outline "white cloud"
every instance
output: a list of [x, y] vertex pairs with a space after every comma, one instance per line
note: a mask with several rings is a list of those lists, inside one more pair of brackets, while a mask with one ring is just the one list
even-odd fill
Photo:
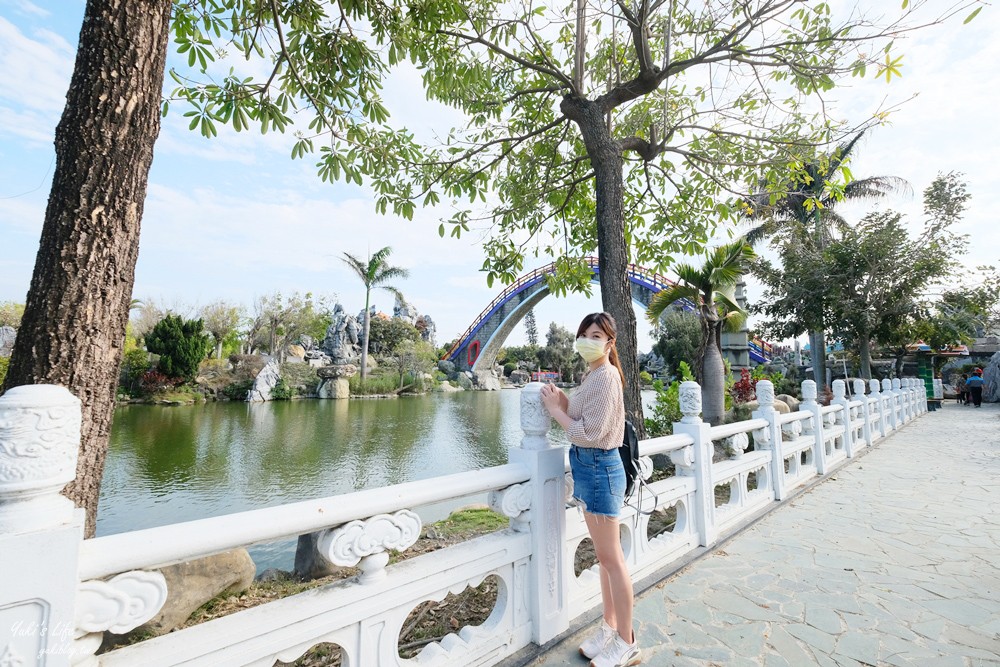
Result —
[[58, 115], [65, 103], [65, 95], [72, 71], [75, 48], [63, 38], [48, 30], [35, 31], [34, 38], [29, 38], [16, 26], [0, 15], [0, 98], [23, 108]]

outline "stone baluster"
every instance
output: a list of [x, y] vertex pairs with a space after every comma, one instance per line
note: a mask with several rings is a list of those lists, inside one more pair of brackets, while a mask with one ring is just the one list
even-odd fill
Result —
[[12, 388], [0, 398], [0, 601], [0, 665], [69, 665], [74, 648], [78, 556], [84, 528], [84, 511], [59, 494], [65, 485], [74, 479], [80, 442], [81, 409], [79, 400], [63, 387], [51, 385], [32, 385]]
[[901, 386], [901, 382], [899, 378], [892, 378], [892, 387], [893, 403], [896, 416], [896, 423], [898, 428], [905, 424], [907, 420], [904, 413]]
[[805, 380], [802, 384], [802, 390], [803, 402], [798, 409], [810, 412], [813, 417], [805, 424], [809, 424], [811, 432], [814, 438], [814, 460], [818, 475], [827, 474], [824, 437], [824, 421], [821, 407], [817, 401], [817, 387], [814, 380]]
[[900, 426], [897, 421], [894, 403], [894, 396], [892, 393], [892, 383], [890, 379], [882, 379], [882, 389], [883, 409], [886, 414], [886, 431], [896, 431]]
[[[881, 383], [876, 379], [871, 379], [869, 382], [870, 395], [874, 401], [873, 405], [878, 412], [878, 438], [884, 438], [887, 434], [888, 425], [884, 409], [884, 401], [881, 392]], [[875, 433], [872, 433], [873, 443], [875, 439]]]
[[512, 449], [509, 456], [511, 463], [522, 463], [531, 472], [530, 489], [529, 515], [532, 555], [528, 576], [530, 609], [529, 614], [532, 620], [532, 641], [540, 645], [563, 633], [569, 627], [568, 591], [572, 562], [564, 556], [566, 531], [565, 492], [565, 450], [561, 447], [552, 445], [547, 437], [552, 419], [541, 403], [540, 393], [543, 383], [530, 382], [521, 390], [520, 413], [523, 435], [520, 448]]
[[758, 418], [768, 420], [768, 426], [753, 433], [755, 450], [771, 450], [771, 475], [774, 496], [776, 500], [783, 500], [787, 495], [785, 476], [781, 426], [779, 421], [780, 415], [775, 408], [775, 397], [773, 384], [767, 380], [759, 380], [756, 386], [756, 391], [759, 407], [753, 414], [753, 418]]
[[844, 429], [844, 449], [845, 453], [848, 458], [853, 458], [855, 454], [855, 446], [853, 441], [852, 424], [850, 410], [850, 401], [846, 396], [846, 385], [844, 380], [837, 379], [832, 384], [833, 397], [832, 404], [841, 406], [841, 410], [837, 414], [837, 422], [843, 425]]
[[679, 390], [679, 402], [682, 415], [681, 421], [674, 424], [674, 434], [688, 435], [693, 439], [691, 473], [695, 477], [696, 487], [694, 515], [700, 546], [708, 546], [714, 544], [718, 536], [715, 520], [715, 504], [711, 470], [714, 449], [710, 432], [710, 425], [701, 420], [702, 397], [700, 385], [692, 380], [681, 383]]
[[916, 412], [914, 408], [912, 385], [912, 380], [909, 378], [904, 378], [901, 382], [904, 399], [905, 409], [907, 420], [911, 420], [916, 416]]
[[[863, 418], [863, 430], [864, 446], [871, 447], [873, 441], [871, 425], [871, 413], [869, 403], [869, 398], [865, 394], [865, 382], [860, 379], [853, 380], [853, 391], [855, 396], [861, 403], [860, 411]], [[855, 443], [859, 445], [863, 443]]]

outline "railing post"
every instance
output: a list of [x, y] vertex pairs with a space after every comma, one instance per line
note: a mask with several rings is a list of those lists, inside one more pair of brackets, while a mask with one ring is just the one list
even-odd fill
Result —
[[905, 424], [906, 420], [903, 408], [902, 394], [901, 389], [901, 382], [899, 378], [892, 378], [892, 390], [893, 402], [896, 419], [897, 429]]
[[521, 426], [524, 433], [520, 448], [510, 450], [510, 461], [524, 464], [531, 473], [530, 488], [531, 500], [529, 514], [532, 555], [529, 570], [529, 611], [532, 621], [532, 640], [540, 646], [568, 629], [568, 577], [567, 562], [564, 556], [566, 527], [565, 498], [565, 453], [562, 447], [552, 446], [547, 437], [551, 422], [550, 416], [541, 403], [540, 390], [543, 384], [538, 382], [530, 382], [522, 389], [520, 405]]
[[718, 533], [715, 521], [715, 509], [714, 488], [712, 482], [712, 461], [714, 449], [710, 433], [710, 425], [701, 420], [701, 386], [692, 380], [681, 383], [679, 390], [679, 404], [683, 416], [680, 422], [674, 423], [674, 433], [688, 435], [693, 439], [694, 473], [696, 485], [694, 513], [700, 546], [711, 546], [717, 539]]
[[862, 403], [861, 408], [864, 421], [863, 426], [863, 434], [866, 446], [871, 447], [873, 443], [873, 435], [871, 432], [871, 415], [869, 405], [869, 397], [865, 395], [865, 381], [856, 378], [853, 382], [853, 389], [856, 399]]
[[755, 449], [765, 450], [770, 449], [772, 454], [770, 472], [775, 500], [785, 500], [786, 494], [781, 426], [779, 422], [779, 414], [774, 407], [775, 397], [773, 384], [767, 380], [759, 380], [756, 385], [756, 394], [760, 408], [752, 413], [753, 418], [765, 419], [769, 423], [766, 428], [754, 433], [754, 445]]
[[840, 405], [842, 409], [838, 414], [838, 422], [842, 423], [844, 427], [844, 447], [845, 453], [848, 458], [853, 458], [855, 454], [852, 429], [852, 421], [850, 411], [850, 401], [846, 397], [846, 385], [844, 381], [839, 379], [833, 381], [832, 385], [833, 397], [832, 403]]
[[[883, 398], [881, 394], [879, 381], [876, 379], [870, 379], [869, 384], [871, 397], [875, 400], [879, 415], [879, 421], [878, 425], [880, 438], [885, 438], [887, 434], [887, 425]], [[872, 434], [874, 442], [874, 434]]]
[[913, 380], [910, 378], [904, 378], [902, 381], [902, 388], [904, 393], [907, 416], [908, 420], [912, 420], [917, 416], [917, 412], [915, 402], [915, 396], [913, 390]]
[[892, 392], [892, 384], [891, 380], [886, 378], [882, 380], [882, 388], [883, 408], [886, 412], [887, 423], [886, 430], [896, 431], [900, 426], [897, 421], [895, 407], [894, 396]]
[[74, 646], [74, 614], [78, 581], [78, 555], [83, 536], [84, 512], [59, 493], [74, 478], [80, 443], [81, 409], [79, 400], [63, 387], [51, 385], [30, 385], [11, 388], [0, 400], [0, 578], [0, 665], [69, 665]]
[[808, 423], [814, 437], [814, 462], [819, 475], [826, 474], [827, 470], [823, 432], [823, 418], [821, 406], [817, 403], [817, 387], [814, 380], [804, 380], [801, 386], [803, 401], [799, 409], [812, 413], [812, 418], [804, 423], [805, 427]]

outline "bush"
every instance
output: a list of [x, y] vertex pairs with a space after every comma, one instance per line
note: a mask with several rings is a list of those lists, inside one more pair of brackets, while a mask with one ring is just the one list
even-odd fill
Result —
[[289, 387], [283, 378], [279, 378], [275, 386], [271, 392], [271, 396], [272, 400], [291, 400], [294, 391]]
[[145, 395], [151, 395], [155, 393], [171, 390], [183, 381], [178, 378], [172, 378], [156, 370], [151, 370], [144, 373], [140, 379], [140, 391]]
[[136, 348], [132, 348], [124, 353], [121, 366], [120, 383], [120, 388], [129, 394], [135, 394], [139, 389], [139, 384], [143, 376], [150, 368], [150, 364], [147, 351]]
[[146, 346], [149, 351], [159, 355], [158, 369], [164, 374], [170, 377], [189, 379], [193, 378], [201, 362], [213, 347], [208, 336], [204, 333], [202, 320], [183, 320], [180, 316], [166, 315], [145, 338]]
[[10, 361], [10, 357], [0, 357], [0, 386], [2, 386], [6, 376], [9, 367]]
[[504, 376], [509, 377], [513, 371], [517, 369], [517, 363], [506, 363], [503, 368]]
[[680, 382], [675, 380], [666, 388], [661, 380], [655, 380], [652, 386], [657, 393], [650, 417], [645, 418], [646, 437], [657, 437], [672, 434], [673, 424], [681, 419], [682, 415], [679, 404], [679, 390]]
[[641, 371], [639, 377], [640, 377], [640, 381], [642, 385], [648, 385], [652, 384], [653, 380], [652, 375], [646, 371]]
[[222, 388], [221, 393], [227, 398], [234, 401], [245, 401], [248, 393], [253, 386], [254, 380], [243, 380], [241, 381], [233, 382]]
[[731, 392], [734, 401], [737, 405], [747, 403], [756, 399], [755, 387], [758, 380], [752, 377], [750, 371], [744, 367], [741, 371], [740, 380], [736, 381], [733, 385]]

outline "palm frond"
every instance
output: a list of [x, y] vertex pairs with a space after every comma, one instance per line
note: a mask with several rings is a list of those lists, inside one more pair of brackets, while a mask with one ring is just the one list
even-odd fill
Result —
[[875, 176], [851, 181], [844, 187], [844, 200], [851, 200], [872, 201], [883, 198], [889, 194], [898, 193], [908, 196], [912, 196], [912, 187], [910, 183], [902, 178], [894, 176]]
[[717, 247], [710, 256], [704, 267], [708, 274], [708, 279], [714, 290], [720, 287], [734, 285], [747, 270], [751, 262], [755, 259], [756, 255], [751, 245], [743, 238], [739, 238], [730, 243]]
[[373, 286], [380, 286], [384, 283], [397, 278], [409, 278], [409, 271], [403, 267], [384, 266], [380, 266], [373, 278], [372, 283]]
[[369, 286], [368, 273], [368, 267], [367, 263], [352, 255], [344, 251], [342, 261], [353, 270], [366, 286]]
[[683, 299], [690, 300], [697, 304], [700, 303], [701, 298], [699, 289], [693, 286], [684, 284], [678, 284], [669, 287], [655, 294], [651, 299], [646, 312], [647, 317], [651, 323], [656, 324], [660, 317], [669, 306]]

